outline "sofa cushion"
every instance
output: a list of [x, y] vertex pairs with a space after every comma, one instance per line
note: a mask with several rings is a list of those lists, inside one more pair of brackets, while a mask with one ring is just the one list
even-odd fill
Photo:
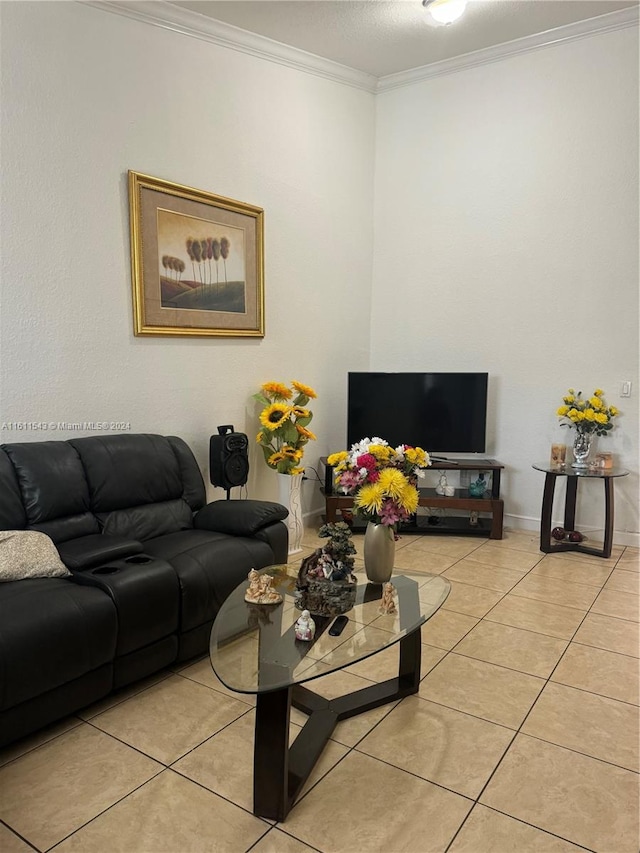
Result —
[[127, 537], [142, 541], [182, 530], [192, 529], [193, 519], [191, 509], [181, 498], [172, 501], [133, 507], [106, 513], [99, 513], [98, 518], [105, 534], [116, 537]]
[[117, 615], [113, 602], [102, 590], [78, 585], [67, 579], [38, 578], [0, 585], [0, 710], [11, 707], [79, 678], [114, 660], [117, 631]]
[[272, 551], [267, 543], [247, 538], [235, 537], [203, 530], [190, 530], [161, 537], [144, 543], [145, 553], [163, 559], [170, 563], [178, 576], [181, 593], [180, 632], [188, 631], [204, 623], [211, 622], [224, 601], [235, 588], [246, 579], [251, 568], [262, 568], [271, 563], [273, 559]]
[[204, 529], [239, 536], [252, 536], [259, 530], [275, 522], [284, 520], [288, 515], [288, 511], [283, 505], [267, 501], [245, 500], [220, 500], [209, 504], [197, 513], [194, 520], [194, 526], [199, 529]]
[[143, 548], [141, 543], [134, 540], [99, 534], [95, 534], [59, 544], [58, 549], [60, 557], [67, 567], [76, 570], [80, 570], [100, 565], [109, 561], [141, 553]]
[[182, 499], [183, 489], [180, 466], [170, 443], [163, 436], [143, 434], [136, 435], [119, 434], [74, 439], [69, 442], [78, 452], [85, 470], [90, 492], [91, 507], [95, 513], [107, 513], [122, 509]]
[[30, 578], [42, 578], [65, 577], [71, 575], [61, 560], [52, 540], [44, 534], [36, 531], [23, 531], [9, 530], [0, 532], [0, 582], [23, 580]]
[[37, 529], [51, 537], [55, 542], [99, 532], [98, 522], [90, 511], [89, 490], [80, 458], [70, 443], [62, 441], [9, 444], [2, 446], [14, 468], [27, 518], [27, 526]]
[[26, 514], [23, 506], [18, 483], [14, 468], [9, 458], [4, 451], [0, 448], [0, 529], [23, 529], [27, 523]]

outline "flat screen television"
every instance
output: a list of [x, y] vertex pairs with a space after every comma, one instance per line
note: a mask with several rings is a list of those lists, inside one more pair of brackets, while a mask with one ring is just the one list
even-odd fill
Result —
[[484, 453], [486, 448], [486, 429], [488, 374], [479, 372], [459, 373], [425, 373], [349, 372], [348, 377], [348, 447], [366, 437], [379, 437], [387, 440], [392, 447], [403, 443], [422, 447], [430, 453]]

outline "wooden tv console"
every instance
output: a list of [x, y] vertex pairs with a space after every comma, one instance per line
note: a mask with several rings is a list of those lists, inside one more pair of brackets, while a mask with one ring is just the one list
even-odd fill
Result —
[[[491, 489], [481, 497], [472, 497], [467, 488], [457, 488], [451, 497], [438, 494], [434, 488], [419, 488], [419, 506], [437, 509], [461, 510], [470, 513], [466, 516], [415, 515], [412, 520], [401, 525], [399, 532], [407, 534], [448, 534], [488, 536], [492, 539], [502, 539], [503, 531], [504, 501], [500, 498], [500, 478], [503, 465], [492, 459], [480, 458], [444, 461], [432, 460], [431, 471], [474, 471], [478, 474], [492, 472]], [[353, 506], [353, 498], [339, 493], [335, 490], [332, 467], [327, 464], [327, 457], [321, 457], [320, 461], [325, 467], [325, 485], [321, 490], [325, 498], [326, 522], [339, 522], [338, 510], [350, 510]], [[490, 519], [478, 517], [480, 513], [492, 515]], [[357, 520], [354, 529], [358, 527]]]

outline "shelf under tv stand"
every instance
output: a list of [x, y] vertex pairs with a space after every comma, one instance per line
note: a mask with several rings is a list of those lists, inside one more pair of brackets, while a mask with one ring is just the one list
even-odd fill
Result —
[[[482, 458], [441, 461], [433, 460], [431, 469], [485, 472], [492, 472], [491, 490], [480, 497], [469, 495], [468, 489], [457, 488], [453, 496], [442, 496], [432, 488], [419, 489], [419, 507], [469, 512], [469, 516], [429, 516], [418, 514], [410, 521], [401, 525], [399, 532], [404, 534], [431, 535], [445, 534], [483, 536], [493, 539], [502, 539], [503, 533], [504, 501], [500, 498], [500, 477], [503, 465], [492, 459]], [[325, 456], [320, 461], [325, 465], [325, 485], [321, 490], [325, 498], [326, 522], [343, 520], [338, 515], [338, 510], [352, 510], [354, 498], [336, 493], [333, 482], [333, 474]], [[367, 525], [354, 517], [353, 530], [363, 529]], [[480, 513], [492, 515], [490, 519], [478, 517]]]

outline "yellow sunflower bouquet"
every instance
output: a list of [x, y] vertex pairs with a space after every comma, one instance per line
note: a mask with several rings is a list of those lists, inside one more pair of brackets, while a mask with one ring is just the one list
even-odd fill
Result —
[[297, 381], [291, 381], [291, 388], [279, 382], [267, 382], [262, 385], [260, 392], [254, 395], [254, 399], [265, 406], [258, 417], [262, 426], [256, 437], [257, 443], [261, 446], [267, 465], [279, 473], [294, 475], [301, 475], [304, 469], [300, 467], [305, 445], [316, 437], [308, 427], [313, 415], [307, 407], [310, 400], [315, 399], [317, 395], [311, 387]]
[[421, 448], [403, 444], [393, 449], [383, 438], [366, 438], [352, 446], [351, 451], [340, 451], [329, 456], [327, 461], [334, 469], [339, 490], [346, 494], [354, 495], [354, 507], [357, 514], [374, 523], [396, 528], [398, 523], [406, 520], [417, 511], [419, 495], [416, 485], [418, 477], [424, 476], [423, 469], [431, 464], [428, 453]]
[[596, 389], [590, 398], [584, 400], [581, 390], [577, 392], [571, 387], [563, 398], [563, 405], [558, 408], [556, 414], [560, 418], [561, 426], [575, 427], [578, 433], [605, 435], [613, 428], [612, 419], [619, 414], [618, 409], [614, 406], [608, 406], [604, 400], [604, 390]]

